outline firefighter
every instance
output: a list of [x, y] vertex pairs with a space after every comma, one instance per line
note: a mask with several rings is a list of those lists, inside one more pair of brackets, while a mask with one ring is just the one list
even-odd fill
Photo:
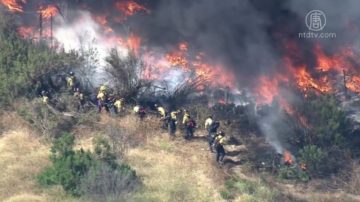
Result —
[[208, 140], [209, 148], [211, 152], [214, 152], [213, 145], [217, 132], [218, 129], [220, 125], [220, 122], [218, 121], [212, 121], [212, 123], [208, 128]]
[[123, 98], [119, 98], [115, 100], [117, 101], [114, 102], [115, 112], [117, 114], [122, 111], [124, 110], [124, 105], [123, 107], [124, 103], [124, 99]]
[[156, 104], [155, 105], [155, 106], [161, 118], [164, 118], [166, 115], [166, 111], [163, 107]]
[[222, 132], [217, 133], [214, 142], [214, 146], [216, 150], [216, 160], [219, 164], [223, 164], [223, 160], [225, 156], [225, 151], [224, 147], [225, 141], [225, 133], [221, 131]]
[[213, 119], [212, 116], [209, 116], [205, 121], [205, 128], [209, 133], [209, 129], [212, 123], [213, 123]]
[[74, 90], [75, 86], [76, 78], [74, 74], [75, 73], [71, 71], [70, 70], [69, 75], [67, 78], [67, 85], [69, 90], [72, 91]]
[[190, 113], [185, 109], [184, 108], [183, 113], [184, 111], [182, 121], [182, 126], [183, 126], [185, 130], [183, 131], [185, 132], [184, 137], [187, 137], [187, 132], [188, 134], [187, 128], [187, 124], [190, 118]]
[[110, 110], [112, 110], [114, 106], [115, 98], [113, 94], [108, 95], [110, 96], [106, 96], [105, 103], [104, 102], [105, 109], [109, 114]]
[[178, 111], [173, 111], [170, 113], [169, 128], [169, 133], [171, 136], [175, 136], [176, 130], [177, 119], [177, 115], [182, 111], [180, 110], [176, 110]]
[[99, 89], [99, 92], [104, 92], [102, 93], [106, 94], [106, 90], [107, 90], [105, 85], [101, 85]]
[[101, 112], [103, 107], [105, 106], [106, 96], [105, 92], [101, 91], [100, 90], [97, 96], [97, 101], [99, 113]]
[[186, 133], [184, 138], [187, 140], [189, 140], [193, 137], [194, 131], [196, 127], [196, 123], [195, 121], [192, 117], [188, 116], [188, 120], [186, 122], [185, 129]]
[[41, 99], [43, 104], [48, 104], [49, 100], [48, 92], [44, 90], [42, 90], [41, 93]]
[[158, 106], [156, 103], [155, 106], [160, 116], [160, 120], [163, 122], [162, 127], [163, 129], [167, 129], [168, 127], [168, 118], [166, 110], [161, 106]]
[[190, 118], [190, 113], [186, 110], [184, 110], [184, 115], [183, 116], [182, 123], [185, 127]]
[[85, 100], [84, 95], [80, 90], [79, 88], [75, 88], [74, 96], [78, 102], [78, 107], [77, 105], [78, 111], [85, 109], [84, 108]]
[[141, 106], [139, 110], [139, 113], [138, 114], [141, 121], [143, 121], [146, 115], [146, 108], [142, 106]]
[[140, 109], [140, 105], [136, 105], [133, 109], [134, 113], [137, 114], [138, 114]]
[[141, 121], [145, 118], [146, 115], [146, 111], [145, 107], [138, 105], [136, 105], [133, 109], [134, 113], [139, 116], [139, 117]]

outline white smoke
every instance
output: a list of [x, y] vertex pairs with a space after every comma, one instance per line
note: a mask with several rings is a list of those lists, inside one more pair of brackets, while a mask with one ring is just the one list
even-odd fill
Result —
[[98, 51], [99, 59], [102, 60], [106, 57], [111, 49], [116, 48], [122, 56], [126, 57], [129, 53], [129, 50], [125, 47], [119, 44], [115, 44], [111, 41], [108, 40], [104, 29], [91, 17], [91, 13], [87, 11], [78, 11], [79, 15], [78, 19], [73, 21], [69, 24], [62, 18], [58, 18], [58, 24], [54, 30], [54, 37], [61, 45], [66, 51], [76, 50], [80, 50], [85, 49], [85, 51], [89, 48], [93, 48]]
[[265, 135], [266, 140], [269, 144], [273, 146], [277, 153], [283, 153], [284, 149], [281, 142], [280, 141], [278, 132], [279, 128], [276, 128], [276, 123], [280, 121], [282, 116], [279, 112], [272, 112], [263, 118], [259, 120], [258, 124], [259, 124], [261, 132]]
[[70, 23], [65, 19], [60, 16], [56, 18], [56, 25], [54, 29], [54, 39], [58, 42], [60, 47], [64, 49], [67, 53], [68, 52], [75, 50], [84, 56], [85, 55], [90, 52], [96, 53], [92, 55], [92, 60], [96, 62], [95, 72], [94, 76], [91, 80], [95, 86], [99, 85], [101, 83], [106, 83], [107, 77], [106, 73], [104, 70], [107, 64], [105, 59], [109, 54], [110, 50], [116, 48], [121, 57], [127, 57], [129, 53], [129, 49], [119, 44], [114, 43], [107, 38], [105, 32], [101, 26], [91, 17], [91, 13], [88, 11], [78, 11], [78, 17], [76, 20], [72, 20]]

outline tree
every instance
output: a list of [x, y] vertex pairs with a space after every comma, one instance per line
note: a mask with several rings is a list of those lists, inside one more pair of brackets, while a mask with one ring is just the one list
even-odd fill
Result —
[[315, 144], [323, 148], [327, 148], [335, 146], [343, 146], [346, 142], [346, 137], [349, 132], [349, 124], [344, 113], [338, 106], [339, 104], [336, 99], [334, 95], [310, 95], [303, 103], [300, 109], [304, 117], [306, 117], [310, 128], [309, 132], [304, 141], [306, 145], [311, 144]]
[[131, 53], [127, 57], [122, 57], [116, 49], [112, 49], [109, 56], [105, 59], [109, 65], [106, 70], [109, 74], [111, 78], [111, 83], [118, 94], [122, 95], [123, 97], [134, 98], [138, 95], [141, 89], [147, 86], [150, 86], [150, 82], [145, 80], [141, 77], [144, 66], [141, 60]]

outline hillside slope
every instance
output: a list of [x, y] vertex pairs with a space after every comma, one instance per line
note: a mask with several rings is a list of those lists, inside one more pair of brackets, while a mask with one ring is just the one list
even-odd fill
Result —
[[[86, 123], [75, 126], [72, 132], [76, 135], [76, 148], [93, 149], [92, 139], [97, 136], [109, 136], [109, 128], [113, 131], [124, 130], [118, 134], [123, 134], [122, 143], [127, 145], [122, 156], [123, 160], [133, 167], [144, 184], [134, 195], [131, 201], [225, 201], [221, 194], [228, 179], [235, 175], [254, 184], [255, 192], [241, 192], [231, 201], [258, 201], [261, 197], [274, 196], [266, 186], [271, 186], [280, 192], [284, 201], [360, 201], [356, 195], [348, 194], [342, 190], [326, 191], [316, 191], [317, 181], [312, 181], [307, 184], [298, 184], [293, 182], [281, 183], [269, 176], [249, 172], [246, 165], [247, 145], [231, 145], [226, 148], [230, 155], [226, 157], [224, 166], [219, 166], [215, 161], [215, 154], [209, 152], [206, 137], [206, 131], [198, 130], [193, 140], [189, 141], [184, 140], [180, 131], [176, 134], [176, 138], [170, 138], [166, 131], [159, 129], [159, 123], [156, 117], [151, 116], [142, 123], [133, 115], [122, 117], [112, 117], [102, 113], [98, 121], [90, 124]], [[49, 164], [50, 144], [41, 137], [15, 113], [8, 113], [1, 116], [2, 133], [0, 137], [0, 166], [3, 170], [0, 174], [0, 201], [82, 201], [80, 199], [67, 196], [59, 186], [48, 189], [41, 189], [36, 182], [36, 175]], [[272, 200], [263, 198], [263, 202]], [[265, 178], [266, 183], [262, 183]]]

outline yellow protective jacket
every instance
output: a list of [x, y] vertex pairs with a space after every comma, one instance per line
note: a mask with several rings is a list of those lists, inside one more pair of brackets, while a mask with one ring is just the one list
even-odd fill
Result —
[[67, 81], [68, 87], [73, 87], [74, 86], [75, 76], [71, 76], [67, 78]]
[[98, 99], [102, 101], [105, 101], [105, 93], [101, 92], [99, 92], [97, 96], [97, 100]]
[[133, 110], [135, 113], [139, 113], [140, 108], [141, 107], [137, 105], [137, 106], [134, 107]]
[[173, 120], [177, 120], [177, 113], [178, 115], [179, 111], [172, 111], [170, 114], [171, 119]]
[[205, 129], [208, 129], [211, 125], [213, 123], [213, 119], [209, 118], [208, 117], [205, 121]]
[[48, 96], [42, 96], [42, 101], [44, 104], [48, 104], [49, 98]]
[[100, 86], [99, 92], [101, 92], [105, 93], [106, 91], [106, 87], [107, 86], [104, 85]]
[[184, 125], [188, 123], [186, 122], [188, 122], [190, 118], [190, 114], [188, 112], [184, 112], [186, 113], [184, 114], [182, 124]]
[[115, 101], [114, 106], [118, 109], [122, 109], [123, 105], [123, 101], [119, 99]]
[[221, 135], [218, 135], [215, 139], [215, 141], [213, 142], [220, 144], [220, 145], [224, 145], [225, 143], [225, 137]]
[[165, 117], [166, 116], [166, 112], [164, 108], [162, 107], [158, 107], [157, 109], [158, 111], [161, 116], [161, 117]]

